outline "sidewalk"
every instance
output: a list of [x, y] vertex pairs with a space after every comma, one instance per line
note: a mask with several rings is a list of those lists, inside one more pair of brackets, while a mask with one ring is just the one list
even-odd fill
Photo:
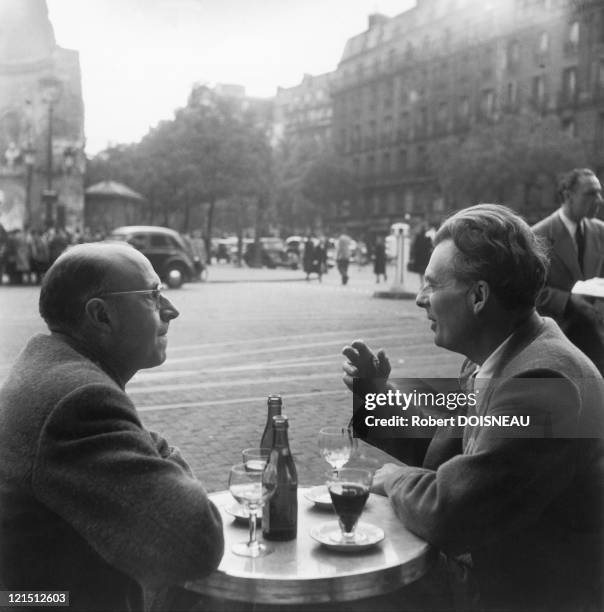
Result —
[[[284, 282], [305, 282], [320, 285], [316, 274], [312, 274], [309, 281], [306, 281], [306, 275], [301, 269], [295, 270], [284, 268], [278, 268], [274, 269], [262, 268], [237, 267], [223, 262], [213, 264], [208, 267], [208, 278], [207, 283], [231, 283]], [[393, 265], [387, 266], [388, 282], [376, 283], [372, 265], [368, 264], [360, 268], [355, 263], [349, 267], [349, 281], [346, 287], [361, 289], [367, 292], [388, 290], [391, 286], [394, 277], [395, 269]], [[332, 286], [341, 286], [341, 278], [336, 268], [330, 268], [327, 274], [323, 275], [321, 284]], [[419, 275], [411, 273], [406, 273], [406, 288], [412, 292], [417, 292], [419, 288]]]

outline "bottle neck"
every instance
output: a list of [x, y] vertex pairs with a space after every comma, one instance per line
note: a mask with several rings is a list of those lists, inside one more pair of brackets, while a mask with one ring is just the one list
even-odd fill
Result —
[[268, 405], [268, 413], [269, 423], [272, 423], [272, 417], [279, 415], [281, 415], [281, 412], [282, 406], [280, 402], [269, 402]]
[[286, 449], [284, 450], [289, 450], [288, 433], [287, 428], [277, 427], [274, 429], [273, 448], [279, 450]]

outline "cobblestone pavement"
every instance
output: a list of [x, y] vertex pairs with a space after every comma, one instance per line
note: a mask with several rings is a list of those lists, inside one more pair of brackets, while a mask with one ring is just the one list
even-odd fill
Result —
[[[303, 273], [286, 270], [249, 270], [215, 265], [210, 270], [210, 282], [186, 284], [182, 289], [167, 292], [182, 314], [170, 327], [167, 361], [161, 367], [139, 372], [127, 386], [146, 426], [162, 434], [174, 445], [179, 447], [209, 491], [225, 489], [229, 466], [240, 460], [240, 449], [258, 444], [266, 419], [266, 395], [281, 393], [290, 423], [290, 445], [296, 461], [300, 485], [318, 484], [328, 466], [318, 454], [317, 433], [322, 425], [348, 423], [352, 408], [351, 397], [341, 381], [341, 347], [359, 337], [376, 348], [383, 347], [391, 358], [394, 376], [456, 376], [462, 358], [435, 347], [425, 315], [411, 300], [377, 299], [371, 296], [376, 287], [371, 270], [351, 268], [351, 284], [342, 287], [336, 271], [331, 271], [322, 281], [305, 282]], [[0, 287], [1, 320], [0, 375], [1, 380], [24, 342], [33, 333], [45, 330], [37, 314], [37, 287]]]

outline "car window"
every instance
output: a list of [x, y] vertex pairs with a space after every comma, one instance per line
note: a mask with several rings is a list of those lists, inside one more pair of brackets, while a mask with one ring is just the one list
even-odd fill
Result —
[[139, 250], [146, 248], [147, 244], [147, 236], [144, 234], [134, 234], [126, 241], [130, 244]]
[[182, 245], [172, 236], [166, 236], [168, 239], [169, 246], [176, 249], [182, 250]]
[[150, 247], [160, 248], [171, 247], [172, 245], [170, 239], [170, 237], [162, 234], [150, 234]]

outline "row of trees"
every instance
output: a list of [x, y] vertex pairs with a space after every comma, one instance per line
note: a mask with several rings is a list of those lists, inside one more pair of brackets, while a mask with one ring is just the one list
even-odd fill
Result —
[[355, 185], [351, 175], [343, 169], [327, 145], [307, 146], [288, 140], [283, 141], [274, 149], [271, 145], [271, 119], [270, 108], [218, 95], [205, 85], [194, 88], [185, 107], [178, 110], [172, 120], [162, 122], [137, 144], [111, 147], [88, 163], [87, 184], [109, 179], [125, 183], [145, 196], [149, 206], [148, 221], [188, 231], [203, 224], [205, 237], [212, 236], [216, 222], [220, 231], [243, 233], [244, 228], [254, 227], [259, 236], [272, 224], [294, 231], [313, 227], [325, 206], [341, 197], [349, 197]]
[[[219, 96], [209, 87], [199, 86], [193, 90], [186, 106], [176, 112], [172, 120], [162, 122], [136, 144], [112, 147], [88, 163], [87, 184], [110, 178], [124, 183], [143, 194], [148, 200], [150, 223], [166, 225], [185, 231], [203, 226], [206, 239], [215, 231], [242, 234], [246, 228], [255, 228], [257, 236], [264, 234], [272, 224], [284, 232], [295, 233], [319, 229], [331, 203], [355, 199], [359, 194], [359, 178], [347, 170], [330, 145], [318, 140], [284, 139], [274, 147], [270, 143], [272, 118], [270, 106], [250, 105], [241, 100]], [[586, 154], [583, 142], [562, 130], [557, 116], [544, 117], [529, 113], [508, 114], [494, 122], [474, 125], [468, 133], [443, 139], [428, 150], [427, 171], [432, 174], [449, 210], [484, 200], [505, 203], [527, 214], [535, 194], [552, 198], [557, 174], [572, 167], [586, 165]]]
[[526, 112], [504, 116], [494, 123], [477, 124], [463, 137], [449, 138], [431, 147], [429, 154], [430, 167], [446, 200], [448, 208], [453, 209], [479, 202], [491, 202], [504, 203], [528, 216], [539, 213], [541, 195], [544, 194], [549, 206], [553, 206], [557, 179], [560, 174], [574, 167], [581, 167], [587, 164], [585, 143], [560, 127], [560, 119], [556, 115], [544, 116]]

